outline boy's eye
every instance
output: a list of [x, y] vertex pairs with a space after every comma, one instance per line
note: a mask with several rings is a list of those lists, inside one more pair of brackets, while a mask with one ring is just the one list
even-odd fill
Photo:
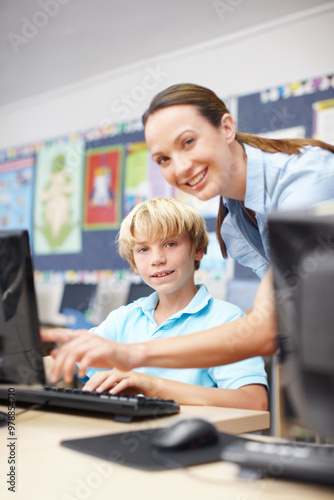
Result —
[[147, 247], [143, 247], [139, 249], [138, 252], [141, 253], [145, 253], [149, 250], [148, 249]]
[[176, 246], [176, 243], [174, 242], [168, 242], [166, 246], [172, 248]]

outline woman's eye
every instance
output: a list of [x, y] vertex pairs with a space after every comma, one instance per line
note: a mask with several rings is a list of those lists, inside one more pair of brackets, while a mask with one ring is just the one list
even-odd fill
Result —
[[193, 138], [189, 138], [185, 140], [183, 144], [185, 145], [183, 146], [190, 146], [194, 141], [194, 139]]
[[168, 159], [168, 157], [167, 157], [163, 156], [165, 157], [160, 157], [157, 162], [157, 163], [159, 166], [163, 166], [167, 163]]

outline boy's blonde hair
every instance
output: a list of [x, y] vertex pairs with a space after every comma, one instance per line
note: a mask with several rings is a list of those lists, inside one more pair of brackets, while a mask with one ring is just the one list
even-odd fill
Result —
[[[175, 199], [171, 198], [163, 198], [157, 197], [142, 202], [136, 205], [123, 221], [117, 238], [120, 256], [128, 260], [133, 270], [135, 269], [135, 264], [133, 256], [133, 248], [136, 243], [134, 236], [134, 230], [144, 233], [149, 241], [153, 242], [160, 238], [165, 239], [172, 237], [181, 237], [188, 233], [191, 243], [192, 255], [202, 248], [206, 254], [209, 240], [204, 219], [194, 209]], [[200, 261], [195, 261], [195, 270], [199, 269]]]

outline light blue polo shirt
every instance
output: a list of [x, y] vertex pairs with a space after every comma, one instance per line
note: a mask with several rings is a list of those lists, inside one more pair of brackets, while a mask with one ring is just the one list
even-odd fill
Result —
[[236, 200], [224, 198], [224, 203], [229, 211], [222, 225], [221, 234], [225, 242], [228, 254], [243, 265], [250, 268], [262, 279], [270, 266], [270, 254], [267, 224], [267, 215], [273, 211], [308, 209], [320, 203], [334, 199], [334, 154], [321, 148], [309, 146], [303, 149], [301, 155], [291, 155], [280, 153], [267, 153], [243, 143], [247, 157], [247, 178], [244, 205], [255, 212], [258, 223], [259, 231], [247, 222], [241, 212], [240, 203]]
[[[235, 305], [211, 297], [205, 285], [199, 285], [197, 293], [186, 308], [170, 317], [165, 322], [158, 326], [154, 319], [154, 312], [158, 302], [158, 295], [156, 291], [148, 297], [139, 299], [132, 303], [111, 312], [103, 323], [90, 331], [102, 337], [125, 343], [145, 342], [153, 339], [169, 337], [176, 337], [204, 330], [237, 319], [244, 315], [243, 311]], [[208, 387], [216, 387], [230, 389], [237, 389], [248, 384], [264, 384], [268, 390], [267, 379], [263, 360], [260, 356], [235, 363], [207, 369], [169, 369], [150, 367], [137, 368], [136, 371], [181, 382]], [[87, 376], [91, 377], [96, 370], [90, 367], [87, 371]], [[242, 341], [236, 335], [236, 341]]]

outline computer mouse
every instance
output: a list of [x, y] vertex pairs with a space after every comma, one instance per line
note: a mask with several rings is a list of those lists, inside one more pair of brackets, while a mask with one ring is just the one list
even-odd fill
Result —
[[165, 427], [158, 430], [151, 439], [151, 443], [152, 445], [161, 449], [172, 450], [192, 450], [216, 444], [219, 439], [219, 434], [215, 426], [207, 420], [192, 417], [179, 420]]

